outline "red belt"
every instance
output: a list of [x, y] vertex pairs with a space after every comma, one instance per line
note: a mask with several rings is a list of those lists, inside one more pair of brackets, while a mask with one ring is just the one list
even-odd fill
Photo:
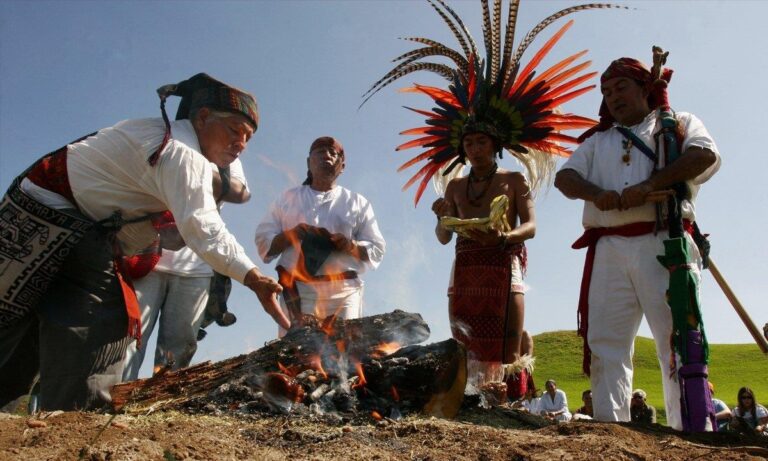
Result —
[[[579, 299], [577, 317], [578, 333], [583, 339], [583, 360], [582, 369], [586, 375], [590, 376], [591, 354], [587, 339], [588, 327], [588, 315], [589, 309], [588, 298], [597, 244], [600, 238], [606, 236], [613, 236], [632, 237], [644, 235], [654, 232], [656, 224], [655, 222], [639, 222], [616, 227], [588, 228], [572, 245], [573, 249], [587, 248]], [[693, 224], [688, 220], [683, 220], [684, 228], [689, 234], [693, 234]]]
[[[73, 205], [77, 207], [68, 178], [67, 163], [67, 145], [60, 149], [43, 158], [29, 171], [27, 178], [38, 186], [58, 194], [68, 199]], [[136, 338], [138, 348], [141, 340], [141, 317], [137, 298], [130, 277], [126, 275], [126, 269], [123, 263], [122, 254], [117, 243], [113, 241], [113, 264], [116, 276], [119, 280], [128, 319], [128, 328], [127, 335]]]

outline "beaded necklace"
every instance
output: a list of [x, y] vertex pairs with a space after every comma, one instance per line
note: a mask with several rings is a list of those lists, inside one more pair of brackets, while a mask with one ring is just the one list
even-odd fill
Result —
[[[495, 162], [490, 172], [482, 176], [475, 176], [474, 169], [470, 169], [467, 182], [466, 195], [469, 204], [475, 207], [480, 207], [482, 204], [481, 200], [489, 189], [492, 181], [491, 181], [498, 169], [498, 164]], [[473, 184], [484, 182], [487, 184], [479, 191], [475, 191]]]

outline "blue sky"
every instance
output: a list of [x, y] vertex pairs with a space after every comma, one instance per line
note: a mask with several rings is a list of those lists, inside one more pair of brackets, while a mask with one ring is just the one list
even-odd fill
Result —
[[[366, 274], [365, 314], [377, 314], [398, 308], [421, 313], [432, 328], [431, 342], [450, 337], [445, 292], [453, 251], [451, 246], [440, 246], [433, 235], [434, 217], [428, 206], [437, 196], [429, 189], [417, 209], [412, 204], [413, 191], [399, 191], [410, 175], [395, 169], [418, 151], [395, 152], [393, 148], [406, 140], [398, 132], [421, 124], [419, 117], [400, 106], [429, 107], [427, 98], [395, 91], [414, 82], [443, 85], [430, 74], [413, 74], [380, 92], [359, 111], [360, 96], [392, 66], [389, 60], [414, 47], [397, 37], [422, 36], [457, 46], [447, 28], [426, 1], [118, 1], [7, 1], [0, 2], [0, 188], [6, 189], [13, 178], [39, 156], [87, 133], [128, 118], [160, 116], [156, 88], [203, 71], [255, 94], [260, 106], [262, 124], [241, 159], [254, 196], [248, 204], [224, 208], [226, 224], [256, 261], [253, 231], [277, 193], [304, 180], [307, 147], [316, 136], [331, 135], [341, 140], [347, 153], [347, 167], [339, 182], [371, 200], [388, 245], [386, 257], [378, 271]], [[577, 21], [543, 65], [588, 48], [593, 70], [602, 71], [615, 57], [630, 56], [649, 62], [652, 44], [670, 51], [669, 66], [676, 70], [670, 89], [672, 107], [699, 115], [716, 141], [724, 161], [720, 172], [702, 188], [697, 205], [700, 226], [712, 236], [712, 256], [758, 325], [768, 321], [763, 280], [768, 252], [764, 237], [767, 164], [763, 139], [767, 124], [764, 78], [766, 72], [764, 24], [768, 1], [618, 1], [632, 10], [594, 10], [570, 16]], [[576, 328], [575, 311], [584, 253], [569, 249], [580, 232], [581, 203], [567, 200], [553, 188], [537, 199], [538, 235], [528, 244], [530, 261], [525, 325], [533, 333]], [[194, 361], [217, 360], [253, 350], [275, 337], [276, 327], [247, 289], [237, 285], [229, 302], [240, 321], [227, 329], [212, 326]], [[746, 343], [752, 339], [708, 272], [703, 283], [704, 319], [711, 342]], [[517, 41], [542, 18], [574, 2], [523, 0], [518, 18]], [[466, 22], [476, 41], [481, 44], [481, 9], [476, 1], [450, 2]], [[596, 90], [565, 106], [567, 111], [595, 117], [601, 96]], [[563, 23], [561, 19], [538, 37], [523, 62]], [[511, 169], [520, 168], [506, 155], [501, 166]], [[261, 265], [267, 273], [274, 274], [273, 267]], [[644, 325], [640, 334], [651, 336]]]

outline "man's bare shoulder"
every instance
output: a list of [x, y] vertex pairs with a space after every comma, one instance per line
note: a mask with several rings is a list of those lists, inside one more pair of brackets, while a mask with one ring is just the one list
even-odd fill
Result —
[[466, 185], [467, 179], [466, 175], [461, 177], [453, 178], [448, 183], [446, 187], [446, 196], [450, 192], [452, 192]]
[[528, 188], [528, 182], [526, 177], [523, 173], [515, 171], [502, 170], [496, 173], [504, 182], [513, 186], [517, 189], [520, 188]]

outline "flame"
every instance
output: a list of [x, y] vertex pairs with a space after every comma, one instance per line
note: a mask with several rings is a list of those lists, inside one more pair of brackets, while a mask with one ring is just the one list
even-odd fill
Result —
[[375, 410], [371, 412], [371, 416], [373, 419], [377, 421], [380, 421], [384, 418]]
[[399, 402], [400, 401], [400, 397], [398, 392], [395, 386], [394, 385], [391, 387], [391, 391], [393, 399], [395, 402]]
[[[295, 267], [289, 271], [281, 272], [279, 279], [280, 284], [284, 286], [293, 286], [297, 281], [309, 284], [317, 279], [306, 270], [304, 253], [301, 250], [302, 241], [294, 230], [290, 230], [285, 232], [286, 239], [297, 255], [297, 261]], [[332, 325], [342, 308], [340, 307], [333, 315], [325, 316], [325, 307], [322, 301], [318, 301], [315, 306], [315, 317], [326, 320], [321, 325], [322, 330], [329, 336], [333, 335], [333, 330]], [[325, 267], [325, 272], [323, 280], [332, 281], [342, 281], [346, 279], [344, 273], [345, 268], [341, 267], [336, 268], [330, 267], [327, 260]], [[319, 231], [326, 237], [330, 237], [330, 232], [323, 228]], [[323, 298], [323, 296], [318, 296], [318, 298]]]
[[320, 355], [314, 355], [310, 360], [310, 365], [311, 367], [322, 375], [323, 379], [327, 379], [329, 377], [328, 376], [322, 365], [322, 361]]
[[375, 358], [378, 358], [389, 355], [399, 350], [401, 347], [400, 343], [396, 342], [389, 342], [387, 343], [382, 343], [376, 346], [371, 356]]
[[[290, 245], [294, 250], [298, 256], [296, 266], [293, 270], [286, 272], [283, 280], [290, 285], [295, 281], [306, 282], [310, 282], [314, 280], [314, 276], [307, 271], [305, 265], [303, 252], [301, 250], [301, 240], [296, 233], [291, 230], [285, 232], [286, 237]], [[336, 273], [332, 273], [328, 274], [328, 281], [338, 281], [345, 280], [344, 274], [337, 270]]]
[[[330, 316], [323, 319], [319, 327], [319, 329], [325, 333], [329, 337], [333, 336], [335, 332], [334, 325], [335, 316]], [[316, 306], [320, 304], [319, 301]]]
[[358, 379], [357, 383], [353, 384], [352, 388], [355, 389], [362, 387], [364, 387], [367, 383], [363, 370], [362, 365], [360, 362], [355, 362], [355, 368], [357, 372]]
[[298, 373], [298, 371], [296, 367], [290, 368], [283, 365], [283, 364], [278, 361], [277, 365], [278, 365], [279, 370], [283, 373], [291, 377], [295, 377]]
[[153, 375], [161, 375], [167, 372], [172, 370], [175, 364], [174, 354], [170, 351], [166, 351], [163, 363], [153, 366]]

